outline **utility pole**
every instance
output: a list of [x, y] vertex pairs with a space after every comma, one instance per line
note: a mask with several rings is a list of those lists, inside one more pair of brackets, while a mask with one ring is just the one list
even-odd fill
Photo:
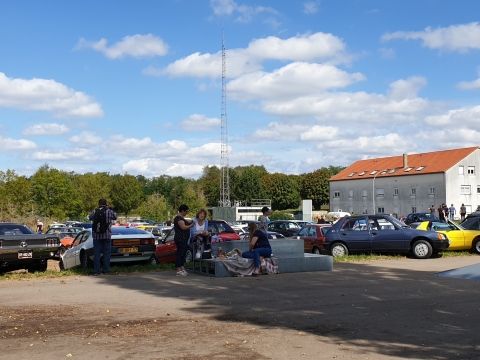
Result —
[[221, 107], [221, 166], [220, 203], [220, 207], [231, 207], [230, 198], [230, 188], [229, 165], [228, 142], [228, 130], [227, 111], [226, 66], [226, 53], [224, 43], [223, 30], [222, 33], [222, 84]]

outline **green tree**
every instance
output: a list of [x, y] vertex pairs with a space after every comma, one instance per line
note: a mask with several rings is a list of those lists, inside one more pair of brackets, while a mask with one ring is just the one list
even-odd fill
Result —
[[300, 196], [298, 183], [296, 177], [278, 173], [273, 174], [268, 174], [262, 177], [262, 186], [268, 198], [272, 199], [272, 208], [276, 210], [282, 210], [296, 208], [299, 206], [301, 200]]
[[233, 169], [235, 176], [232, 182], [233, 193], [235, 199], [250, 203], [252, 199], [262, 199], [266, 197], [265, 191], [262, 186], [262, 177], [268, 174], [265, 168], [261, 166], [250, 165], [245, 167], [237, 167]]
[[144, 197], [142, 186], [134, 176], [126, 174], [124, 175], [114, 175], [111, 180], [111, 186], [110, 199], [117, 212], [123, 213], [127, 216], [131, 211], [139, 206]]
[[208, 206], [218, 206], [219, 202], [220, 194], [220, 180], [221, 176], [219, 167], [213, 166], [205, 166], [202, 175], [197, 182], [200, 186], [205, 197]]
[[320, 209], [321, 205], [329, 204], [329, 181], [330, 177], [336, 174], [344, 168], [331, 166], [327, 168], [324, 167], [310, 173], [304, 174], [301, 176], [300, 187], [300, 194], [303, 199], [311, 199], [314, 209]]
[[169, 219], [173, 213], [164, 196], [159, 194], [153, 194], [147, 196], [146, 200], [141, 203], [139, 207], [134, 212], [139, 215], [143, 218], [150, 219], [160, 222], [164, 221]]
[[74, 189], [72, 181], [68, 173], [52, 168], [45, 164], [44, 166], [40, 167], [31, 178], [31, 186], [33, 199], [40, 215], [61, 220], [65, 219], [67, 215], [67, 210], [74, 197]]
[[77, 175], [74, 179], [75, 186], [78, 192], [78, 196], [80, 200], [80, 206], [82, 214], [86, 215], [98, 206], [98, 200], [105, 197], [110, 203], [111, 183], [111, 178], [108, 173], [102, 172], [100, 173], [86, 173], [81, 175]]

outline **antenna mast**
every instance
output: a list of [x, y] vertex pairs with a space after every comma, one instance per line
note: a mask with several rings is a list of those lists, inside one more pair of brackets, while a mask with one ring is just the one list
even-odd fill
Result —
[[221, 173], [220, 196], [220, 207], [231, 207], [230, 198], [230, 189], [229, 166], [228, 141], [227, 113], [226, 94], [226, 53], [224, 43], [224, 36], [222, 30], [222, 84], [221, 107]]

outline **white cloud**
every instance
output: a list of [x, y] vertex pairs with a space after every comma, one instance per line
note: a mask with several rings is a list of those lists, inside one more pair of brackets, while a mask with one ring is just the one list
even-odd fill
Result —
[[162, 39], [152, 34], [138, 34], [134, 35], [126, 36], [123, 39], [109, 47], [107, 39], [103, 38], [95, 42], [88, 41], [82, 38], [76, 46], [77, 49], [90, 48], [101, 53], [109, 59], [118, 59], [126, 57], [143, 58], [162, 56], [166, 55], [168, 52], [168, 46]]
[[435, 126], [451, 126], [455, 128], [468, 125], [478, 127], [480, 116], [480, 105], [476, 105], [478, 106], [460, 108], [456, 109], [452, 109], [445, 113], [440, 115], [432, 115], [425, 118], [426, 123]]
[[100, 105], [87, 95], [81, 92], [71, 89], [64, 85], [53, 80], [35, 78], [31, 79], [9, 78], [5, 74], [0, 72], [0, 107], [12, 108], [24, 110], [46, 111], [52, 113], [58, 117], [98, 117], [104, 115]]
[[96, 159], [99, 156], [89, 149], [81, 148], [74, 148], [76, 149], [62, 150], [64, 151], [52, 150], [47, 150], [37, 151], [33, 153], [32, 157], [34, 160], [47, 161], [62, 161], [66, 160], [71, 161], [78, 160], [87, 161]]
[[159, 176], [165, 174], [171, 176], [180, 176], [190, 178], [198, 177], [202, 173], [203, 165], [188, 163], [175, 163], [163, 161], [161, 159], [153, 158], [143, 158], [128, 161], [122, 165], [123, 171], [133, 174], [140, 174], [149, 177]]
[[306, 141], [321, 141], [330, 140], [337, 137], [339, 133], [339, 129], [336, 127], [315, 125], [310, 129], [300, 134], [300, 139]]
[[254, 137], [258, 139], [271, 140], [297, 140], [300, 134], [308, 130], [308, 125], [298, 124], [284, 124], [277, 122], [272, 122], [267, 125], [267, 127], [262, 129], [257, 129], [254, 133]]
[[319, 9], [319, 5], [318, 1], [308, 1], [304, 3], [303, 4], [303, 12], [308, 15], [316, 14], [317, 13]]
[[250, 22], [255, 15], [264, 14], [270, 14], [277, 15], [278, 13], [276, 10], [270, 7], [260, 6], [251, 6], [238, 3], [233, 0], [211, 0], [210, 5], [212, 9], [215, 16], [236, 16], [236, 20], [240, 22]]
[[364, 76], [359, 73], [350, 74], [332, 65], [298, 62], [294, 62], [270, 73], [260, 71], [244, 75], [229, 82], [228, 87], [229, 92], [234, 98], [249, 99], [276, 98], [274, 99], [296, 97], [304, 95], [311, 95], [322, 92], [329, 89], [345, 87], [357, 81], [363, 80]]
[[[345, 52], [345, 43], [339, 38], [329, 33], [316, 33], [300, 35], [285, 39], [272, 36], [251, 41], [247, 48], [232, 49], [227, 51], [227, 77], [234, 78], [244, 74], [262, 69], [262, 62], [268, 60], [291, 61], [316, 61], [320, 60], [339, 61], [346, 61], [350, 58]], [[144, 74], [157, 76], [161, 75], [203, 77], [217, 78], [221, 76], [222, 63], [221, 52], [213, 53], [201, 53], [197, 52], [175, 61], [162, 70], [151, 67], [144, 70]]]
[[219, 127], [221, 122], [220, 118], [208, 118], [207, 116], [200, 114], [191, 114], [188, 118], [184, 119], [181, 123], [182, 128], [188, 131], [207, 131], [214, 127]]
[[25, 151], [35, 149], [37, 145], [33, 142], [29, 140], [23, 139], [16, 139], [8, 138], [0, 136], [0, 150], [5, 151]]
[[475, 90], [480, 89], [480, 76], [478, 79], [471, 81], [463, 81], [458, 83], [457, 86], [459, 89], [464, 90]]
[[70, 138], [69, 140], [73, 143], [84, 145], [97, 145], [101, 143], [103, 139], [92, 132], [88, 131], [84, 131], [71, 137]]
[[431, 27], [427, 27], [424, 31], [399, 31], [382, 35], [382, 41], [400, 40], [418, 40], [422, 41], [423, 45], [432, 49], [438, 49], [452, 51], [465, 52], [472, 49], [476, 50], [480, 49], [480, 23], [476, 22], [466, 24], [454, 25], [446, 27], [433, 29]]
[[416, 76], [418, 77], [411, 77], [406, 79], [402, 79], [395, 81], [390, 84], [390, 92], [389, 94], [391, 98], [396, 99], [409, 99], [416, 98], [420, 89], [424, 87], [427, 83], [425, 78]]
[[54, 123], [42, 123], [40, 124], [36, 124], [26, 128], [23, 132], [24, 135], [36, 136], [45, 135], [53, 136], [54, 135], [61, 135], [66, 133], [70, 130], [66, 125], [62, 124]]

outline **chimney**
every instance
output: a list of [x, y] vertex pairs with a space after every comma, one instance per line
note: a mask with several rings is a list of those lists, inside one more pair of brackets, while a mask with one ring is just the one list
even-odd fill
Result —
[[408, 156], [405, 152], [403, 155], [403, 168], [407, 168], [408, 166]]

